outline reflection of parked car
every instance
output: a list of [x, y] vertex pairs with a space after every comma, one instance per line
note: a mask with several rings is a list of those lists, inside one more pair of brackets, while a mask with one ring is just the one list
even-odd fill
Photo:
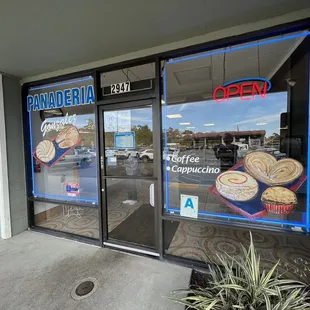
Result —
[[56, 165], [56, 166], [65, 165], [70, 165], [77, 166], [83, 168], [85, 168], [89, 167], [91, 163], [92, 163], [95, 156], [91, 155], [87, 150], [77, 149], [72, 149], [62, 158], [60, 160]]
[[175, 148], [169, 148], [168, 150], [168, 154], [171, 155], [178, 155], [180, 151], [179, 149]]
[[277, 159], [286, 158], [286, 154], [284, 153], [279, 152], [281, 151], [275, 150], [270, 153], [275, 156]]
[[[148, 149], [141, 152], [140, 153], [140, 158], [143, 162], [147, 162], [153, 160], [154, 158], [154, 156], [153, 149]], [[168, 155], [176, 155], [176, 157], [179, 153], [180, 152], [179, 149], [175, 148], [169, 148], [168, 151]], [[165, 151], [163, 151], [163, 158], [165, 161], [165, 155], [166, 157]]]
[[96, 150], [94, 149], [87, 149], [86, 152], [90, 154], [95, 157], [96, 157]]
[[113, 149], [108, 149], [108, 147], [105, 151], [105, 157], [112, 157], [116, 156], [116, 151]]
[[154, 159], [154, 156], [153, 149], [148, 149], [143, 151], [139, 154], [141, 155], [139, 156], [142, 161], [146, 163], [149, 161]]
[[127, 157], [132, 156], [138, 158], [139, 158], [140, 154], [138, 150], [126, 150], [127, 154]]
[[134, 157], [139, 158], [139, 154], [140, 155], [138, 150], [132, 149], [134, 150], [128, 149], [125, 149], [121, 150], [115, 150], [115, 155], [113, 156], [116, 156], [121, 159], [126, 159], [130, 157], [128, 156], [130, 156]]
[[264, 148], [260, 149], [256, 149], [256, 151], [263, 151], [268, 153], [274, 156], [278, 159], [284, 158], [288, 157], [286, 155], [286, 153], [281, 153], [278, 149], [272, 148]]

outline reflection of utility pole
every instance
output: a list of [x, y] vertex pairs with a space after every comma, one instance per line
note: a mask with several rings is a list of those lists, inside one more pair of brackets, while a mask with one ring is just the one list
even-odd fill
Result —
[[73, 182], [79, 184], [79, 179], [78, 168], [76, 165], [73, 169]]
[[62, 173], [60, 183], [61, 189], [60, 187], [61, 195], [62, 196], [64, 196], [66, 191], [66, 183], [65, 185], [66, 181], [66, 176], [67, 175], [63, 174]]

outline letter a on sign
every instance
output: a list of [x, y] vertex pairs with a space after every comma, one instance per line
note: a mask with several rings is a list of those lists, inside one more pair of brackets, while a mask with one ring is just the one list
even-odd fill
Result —
[[198, 217], [198, 196], [194, 196], [186, 195], [181, 194], [180, 205], [180, 215], [183, 216], [187, 217], [196, 218]]
[[194, 209], [193, 203], [191, 198], [187, 198], [185, 205], [185, 208], [190, 208]]

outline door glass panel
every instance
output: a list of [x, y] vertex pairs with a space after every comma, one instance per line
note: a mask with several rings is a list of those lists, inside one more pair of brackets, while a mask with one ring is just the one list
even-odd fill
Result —
[[108, 221], [108, 238], [131, 243], [150, 248], [155, 248], [154, 225], [154, 208], [150, 198], [150, 194], [153, 190], [153, 181], [140, 179], [132, 179], [108, 178], [106, 182]]
[[104, 111], [104, 136], [105, 156], [106, 176], [125, 176], [129, 177], [134, 176], [153, 176], [153, 160], [154, 156], [153, 147], [152, 107], [151, 106], [122, 110]]

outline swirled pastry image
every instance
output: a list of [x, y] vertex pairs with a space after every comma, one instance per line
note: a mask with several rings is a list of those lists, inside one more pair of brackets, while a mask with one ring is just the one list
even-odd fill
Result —
[[231, 200], [238, 201], [247, 201], [253, 199], [256, 195], [258, 191], [258, 184], [256, 180], [248, 174], [243, 172], [237, 171], [228, 171], [219, 175], [216, 180], [216, 189], [222, 196]]
[[258, 152], [253, 152], [246, 155], [243, 162], [244, 168], [246, 171], [248, 173], [256, 179], [270, 186], [284, 185], [292, 182], [302, 175], [303, 171], [303, 167], [301, 163], [293, 159], [289, 158], [280, 159], [279, 161], [273, 156], [265, 152], [256, 151]]
[[265, 209], [269, 212], [276, 214], [288, 215], [289, 214], [293, 211], [297, 204], [297, 198], [296, 194], [292, 191], [286, 188], [278, 186], [274, 186], [276, 187], [271, 187], [266, 189], [263, 193], [261, 199], [264, 205]]
[[77, 128], [74, 126], [71, 125], [67, 126], [57, 135], [55, 140], [57, 144], [58, 144], [60, 148], [69, 148], [74, 146], [78, 143], [79, 139], [79, 132]]
[[35, 153], [36, 153], [36, 157], [41, 161], [45, 163], [46, 163], [54, 159], [55, 157], [56, 152], [54, 144], [49, 140], [43, 140], [37, 145]]

